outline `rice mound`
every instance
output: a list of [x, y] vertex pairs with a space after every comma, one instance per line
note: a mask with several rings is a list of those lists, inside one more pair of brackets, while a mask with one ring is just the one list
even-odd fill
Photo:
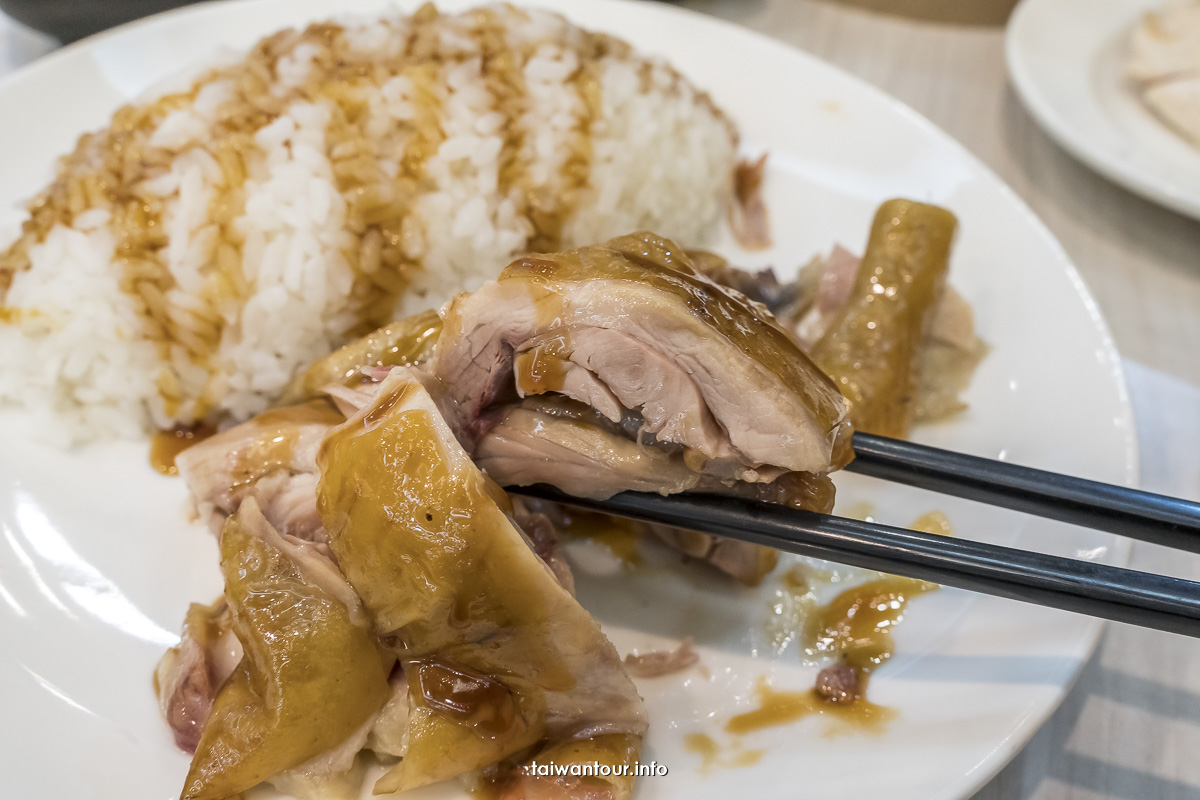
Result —
[[265, 409], [303, 364], [394, 318], [442, 303], [457, 291], [474, 289], [520, 252], [580, 246], [638, 229], [650, 229], [694, 247], [704, 244], [728, 202], [737, 144], [735, 128], [710, 100], [666, 64], [639, 56], [619, 40], [581, 30], [555, 14], [503, 5], [443, 16], [432, 7], [380, 20], [324, 23], [267, 37], [240, 60], [211, 69], [189, 85], [121, 108], [108, 129], [82, 136], [75, 151], [61, 160], [55, 181], [32, 201], [20, 237], [0, 258], [0, 400], [44, 414], [55, 431], [72, 441], [194, 424], [201, 419], [243, 419]]

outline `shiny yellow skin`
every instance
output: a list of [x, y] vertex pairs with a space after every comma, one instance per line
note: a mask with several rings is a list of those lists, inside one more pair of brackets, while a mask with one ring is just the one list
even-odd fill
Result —
[[251, 500], [223, 526], [221, 551], [227, 598], [234, 615], [234, 630], [246, 651], [242, 661], [218, 694], [195, 753], [181, 796], [182, 800], [220, 800], [231, 797], [342, 743], [378, 711], [389, 695], [387, 665], [370, 630], [352, 621], [350, 610], [331, 594], [305, 579], [304, 573], [283, 550], [253, 532], [245, 516], [260, 513]]
[[[375, 403], [329, 435], [317, 460], [323, 469], [317, 501], [342, 571], [361, 596], [384, 639], [394, 641], [409, 679], [413, 711], [410, 721], [409, 749], [401, 763], [377, 783], [375, 793], [402, 791], [496, 763], [558, 732], [546, 728], [547, 697], [576, 688], [575, 664], [604, 660], [624, 680], [618, 657], [593, 620], [555, 578], [508, 518], [507, 498], [464, 455], [419, 382], [388, 380]], [[424, 664], [439, 664], [485, 676], [513, 711], [504, 726], [486, 729], [428, 706], [414, 689], [413, 670]]]
[[810, 354], [851, 402], [850, 420], [856, 430], [899, 438], [908, 437], [915, 416], [916, 366], [918, 350], [944, 285], [957, 221], [952, 213], [942, 208], [907, 200], [889, 200], [876, 212], [865, 253], [848, 303]]
[[833, 436], [844, 415], [844, 402], [825, 374], [803, 353], [772, 317], [715, 284], [698, 271], [689, 254], [669, 240], [645, 232], [614, 238], [600, 245], [559, 253], [529, 255], [512, 263], [501, 274], [500, 281], [529, 277], [553, 294], [565, 291], [571, 284], [601, 280], [626, 280], [648, 285], [662, 292], [661, 297], [679, 306], [775, 376], [800, 397], [818, 428]]
[[428, 358], [442, 331], [442, 321], [435, 310], [427, 310], [407, 318], [390, 323], [314, 362], [286, 388], [279, 402], [283, 404], [293, 404], [318, 395], [324, 386], [351, 381], [366, 366], [399, 366], [415, 364]]

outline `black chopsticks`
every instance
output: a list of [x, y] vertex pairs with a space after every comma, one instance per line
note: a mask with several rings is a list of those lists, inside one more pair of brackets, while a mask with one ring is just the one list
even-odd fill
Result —
[[1181, 550], [1200, 553], [1200, 504], [1179, 499], [998, 461], [869, 434], [855, 433], [852, 440], [855, 458], [847, 467], [848, 471], [1104, 531]]
[[780, 505], [720, 495], [698, 494], [661, 495], [627, 491], [602, 501], [575, 497], [543, 485], [507, 488], [508, 492], [647, 522], [670, 525], [773, 547], [784, 551], [897, 574], [969, 590], [1186, 635], [1200, 637], [1200, 583], [1100, 564], [793, 509]]
[[[902, 575], [969, 590], [1200, 638], [1200, 583], [1106, 565], [804, 511], [748, 499], [708, 494], [661, 495], [628, 491], [602, 501], [579, 498], [542, 485], [507, 488], [512, 493], [649, 522], [669, 525], [773, 547], [784, 551]], [[856, 458], [849, 469], [855, 472], [1200, 553], [1200, 504], [871, 435], [854, 434]]]

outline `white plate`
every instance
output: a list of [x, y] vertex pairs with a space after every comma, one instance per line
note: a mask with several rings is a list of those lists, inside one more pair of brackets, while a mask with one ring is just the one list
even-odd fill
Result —
[[1012, 14], [1006, 36], [1008, 71], [1019, 96], [1034, 118], [1059, 144], [1090, 167], [1123, 186], [1161, 205], [1200, 219], [1200, 151], [1162, 123], [1142, 103], [1124, 71], [1126, 39], [1142, 13], [1168, 4], [1172, 0], [1024, 0]]
[[[993, 174], [946, 136], [906, 107], [818, 60], [736, 27], [653, 3], [546, 0], [582, 24], [622, 35], [647, 52], [662, 54], [703, 87], [739, 122], [749, 148], [768, 148], [772, 155], [767, 187], [778, 246], [742, 263], [793, 266], [838, 240], [860, 249], [874, 206], [899, 194], [948, 205], [963, 222], [952, 273], [993, 347], [967, 394], [972, 409], [961, 419], [920, 431], [926, 442], [1114, 482], [1133, 482], [1137, 457], [1131, 416], [1113, 345], [1074, 268], [1043, 225]], [[812, 719], [746, 737], [743, 747], [767, 750], [757, 767], [701, 770], [700, 758], [682, 745], [685, 733], [707, 732], [729, 747], [722, 723], [752, 705], [751, 686], [765, 674], [780, 688], [807, 688], [815, 675], [794, 652], [773, 653], [763, 632], [775, 584], [751, 592], [708, 581], [695, 572], [656, 572], [607, 583], [581, 576], [581, 597], [597, 614], [622, 652], [694, 634], [712, 679], [693, 674], [641, 682], [652, 724], [647, 755], [670, 767], [669, 776], [642, 780], [639, 798], [822, 797], [954, 798], [969, 794], [1007, 761], [1054, 708], [1098, 638], [1099, 622], [1067, 614], [947, 589], [917, 600], [899, 631], [899, 654], [871, 683], [873, 699], [900, 712], [883, 734], [830, 736], [823, 720]], [[187, 765], [157, 714], [149, 680], [156, 658], [174, 639], [188, 602], [209, 599], [219, 590], [215, 546], [206, 532], [184, 520], [184, 486], [149, 471], [144, 442], [111, 444], [68, 455], [34, 443], [21, 432], [22, 417], [0, 415], [0, 596], [0, 795], [17, 798], [168, 798], [177, 794]], [[53, 54], [0, 86], [0, 208], [34, 192], [81, 130], [103, 124], [111, 110], [163, 76], [211, 55], [218, 45], [247, 46], [262, 33], [329, 13], [322, 0], [254, 0], [192, 7], [137, 24]], [[1123, 562], [1127, 548], [1108, 536], [845, 475], [839, 481], [843, 506], [870, 499], [884, 522], [906, 524], [930, 509], [944, 509], [961, 535], [1111, 563]], [[372, 11], [379, 2], [357, 0], [351, 10]], [[429, 796], [455, 793], [439, 786]]]

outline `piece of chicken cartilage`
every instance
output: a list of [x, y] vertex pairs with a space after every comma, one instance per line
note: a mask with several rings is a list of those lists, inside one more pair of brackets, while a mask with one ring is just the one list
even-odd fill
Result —
[[899, 438], [907, 438], [916, 414], [915, 396], [920, 346], [930, 326], [934, 309], [941, 296], [948, 268], [950, 251], [957, 225], [954, 215], [942, 208], [906, 200], [891, 200], [880, 206], [873, 222], [867, 247], [846, 304], [811, 351], [812, 358], [830, 376], [851, 403], [851, 420], [857, 430]]
[[243, 659], [217, 695], [195, 751], [181, 800], [222, 800], [340, 749], [350, 737], [366, 737], [367, 727], [389, 697], [388, 675], [394, 659], [381, 651], [356, 595], [333, 564], [310, 545], [287, 540], [272, 527], [250, 498], [226, 522], [220, 539], [226, 598], [232, 611], [234, 630], [244, 649]]
[[372, 402], [329, 435], [320, 452], [319, 508], [341, 569], [362, 598], [384, 640], [394, 642], [409, 688], [407, 745], [400, 762], [378, 781], [374, 790], [382, 794], [413, 788], [492, 766], [540, 742], [570, 740], [606, 734], [641, 735], [646, 729], [645, 709], [613, 646], [516, 526], [507, 497], [466, 455], [415, 371], [401, 367], [389, 373]]

